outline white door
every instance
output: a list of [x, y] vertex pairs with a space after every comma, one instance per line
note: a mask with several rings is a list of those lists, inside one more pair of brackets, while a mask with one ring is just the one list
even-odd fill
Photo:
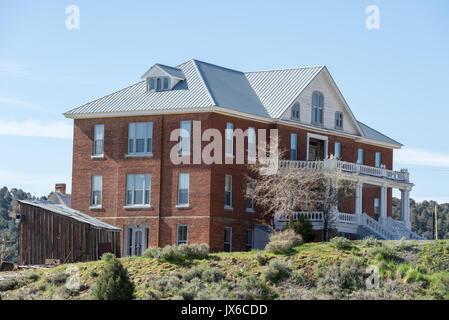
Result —
[[146, 249], [146, 234], [147, 228], [143, 226], [135, 226], [129, 228], [129, 252], [131, 256], [141, 256]]

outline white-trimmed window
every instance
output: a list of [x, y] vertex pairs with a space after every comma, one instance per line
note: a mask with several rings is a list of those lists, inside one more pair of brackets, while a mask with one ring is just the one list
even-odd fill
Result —
[[225, 175], [225, 208], [232, 208], [232, 176], [230, 175]]
[[166, 76], [163, 80], [163, 90], [168, 90], [169, 88], [169, 78], [167, 77]]
[[335, 142], [334, 147], [334, 155], [335, 159], [341, 159], [341, 143], [339, 142]]
[[147, 78], [147, 91], [150, 91], [155, 89], [155, 78], [153, 77], [149, 77], [151, 78]]
[[129, 123], [128, 142], [128, 155], [143, 155], [152, 153], [152, 140], [153, 126], [152, 122], [141, 122], [137, 123]]
[[151, 184], [151, 174], [127, 174], [127, 179], [126, 206], [150, 206]]
[[226, 123], [225, 138], [226, 136], [225, 147], [225, 152], [227, 157], [233, 157], [233, 131], [234, 127], [232, 123]]
[[291, 138], [290, 155], [290, 160], [296, 160], [298, 159], [297, 154], [297, 134], [291, 134]]
[[344, 113], [336, 111], [338, 112], [335, 113], [335, 128], [338, 129], [343, 129], [343, 114]]
[[181, 121], [180, 126], [181, 131], [180, 134], [180, 147], [179, 154], [183, 156], [185, 156], [190, 155], [191, 149], [191, 121]]
[[102, 175], [93, 175], [92, 178], [92, 186], [91, 203], [91, 207], [101, 207], [102, 203]]
[[381, 154], [380, 152], [376, 152], [375, 155], [375, 166], [377, 167], [381, 167]]
[[188, 206], [189, 204], [189, 173], [179, 173], [178, 178], [178, 206]]
[[323, 124], [323, 116], [324, 102], [324, 98], [322, 94], [318, 92], [314, 92], [312, 96], [312, 123], [317, 124]]
[[99, 156], [103, 155], [104, 151], [104, 124], [96, 124], [94, 127], [94, 142], [93, 155], [95, 156]]
[[224, 251], [227, 252], [231, 252], [232, 250], [232, 227], [225, 227], [224, 230]]
[[360, 148], [358, 150], [358, 154], [357, 163], [359, 164], [363, 164], [364, 162], [364, 150]]
[[188, 226], [186, 225], [177, 225], [177, 237], [176, 244], [178, 245], [183, 244], [187, 244], [188, 242]]
[[256, 133], [255, 128], [251, 127], [249, 127], [248, 130], [248, 161], [255, 161], [256, 159]]
[[291, 119], [295, 120], [299, 120], [300, 118], [300, 107], [299, 103], [295, 103], [291, 108]]
[[246, 251], [249, 251], [253, 249], [253, 231], [252, 229], [248, 229], [246, 233]]
[[246, 211], [252, 212], [254, 209], [254, 179], [250, 178], [249, 177], [247, 181], [246, 196]]

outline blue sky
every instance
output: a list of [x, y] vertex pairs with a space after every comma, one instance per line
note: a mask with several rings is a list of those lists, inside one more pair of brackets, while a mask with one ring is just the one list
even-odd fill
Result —
[[[16, 1], [0, 2], [0, 161], [0, 185], [22, 188], [37, 195], [49, 194], [56, 182], [66, 182], [70, 187], [72, 158], [72, 121], [63, 117], [62, 112], [136, 82], [145, 71], [155, 63], [175, 65], [193, 58], [244, 71], [319, 65], [327, 66], [355, 115], [360, 120], [404, 144], [404, 149], [395, 152], [395, 169], [408, 168], [415, 186], [411, 195], [418, 200], [428, 199], [449, 202], [449, 146], [447, 142], [448, 104], [444, 94], [449, 88], [449, 1], [439, 1], [238, 1]], [[66, 29], [66, 6], [76, 4], [80, 11], [80, 30]], [[377, 5], [380, 11], [380, 30], [368, 30], [365, 26], [368, 5]]]

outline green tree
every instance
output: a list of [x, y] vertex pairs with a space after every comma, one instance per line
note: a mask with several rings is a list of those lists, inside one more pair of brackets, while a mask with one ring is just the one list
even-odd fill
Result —
[[96, 285], [93, 291], [93, 298], [99, 300], [133, 300], [135, 284], [130, 280], [127, 269], [123, 267], [123, 266], [119, 259], [113, 257], [107, 261], [105, 266], [96, 283]]

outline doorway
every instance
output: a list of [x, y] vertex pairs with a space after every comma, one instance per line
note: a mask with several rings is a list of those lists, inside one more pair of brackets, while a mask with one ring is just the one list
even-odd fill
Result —
[[309, 141], [309, 161], [320, 161], [324, 160], [325, 149], [325, 145], [323, 140], [313, 139], [315, 138], [310, 138]]
[[126, 229], [125, 239], [125, 243], [127, 243], [125, 255], [129, 256], [141, 256], [148, 246], [149, 230], [148, 226], [127, 226]]

